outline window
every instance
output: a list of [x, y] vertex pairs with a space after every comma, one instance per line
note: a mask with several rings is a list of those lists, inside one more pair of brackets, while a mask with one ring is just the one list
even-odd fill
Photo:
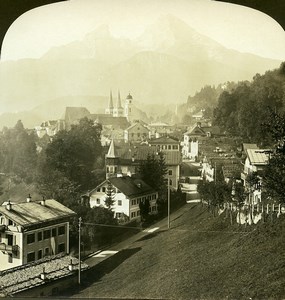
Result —
[[140, 211], [137, 211], [137, 216], [140, 216]]
[[31, 233], [33, 234], [28, 234], [27, 237], [27, 244], [30, 244], [35, 242], [35, 233]]
[[8, 220], [8, 225], [13, 225], [13, 221], [9, 219]]
[[168, 173], [171, 177], [172, 174], [172, 170], [169, 170]]
[[55, 237], [57, 234], [57, 228], [53, 228], [52, 231], [52, 237]]
[[168, 150], [171, 150], [171, 145], [168, 145]]
[[8, 263], [12, 263], [13, 262], [13, 258], [12, 253], [8, 253]]
[[109, 173], [109, 167], [106, 167], [106, 172]]
[[65, 234], [65, 226], [62, 226], [58, 228], [58, 234], [61, 235]]
[[49, 239], [51, 235], [51, 234], [50, 230], [45, 230], [44, 233], [44, 239]]
[[173, 145], [172, 148], [174, 150], [178, 150], [178, 145]]
[[102, 189], [102, 193], [103, 191], [105, 194], [106, 190], [106, 187], [103, 187]]
[[[99, 189], [98, 187], [97, 192], [100, 192], [100, 188]], [[108, 169], [108, 168], [107, 167], [107, 169]], [[107, 170], [107, 172], [108, 172], [108, 171]]]
[[118, 200], [118, 206], [122, 206], [122, 200]]
[[13, 235], [11, 234], [6, 234], [7, 242], [8, 245], [12, 246], [13, 244]]
[[42, 239], [42, 232], [38, 232], [38, 241], [41, 241]]
[[122, 213], [116, 213], [116, 218], [121, 218]]
[[169, 179], [169, 185], [172, 185], [172, 181], [173, 180]]
[[65, 252], [65, 245], [66, 244], [62, 243], [60, 244], [59, 244], [58, 248], [58, 252], [61, 253], [61, 252]]
[[132, 218], [136, 217], [136, 213], [134, 212], [131, 213], [131, 218]]
[[47, 248], [49, 247], [45, 248], [45, 256], [48, 256], [49, 254], [49, 248]]
[[30, 262], [35, 261], [35, 252], [30, 252], [32, 253], [28, 253], [27, 258], [27, 262]]
[[100, 205], [100, 199], [98, 197], [96, 200], [96, 204]]
[[39, 250], [38, 253], [38, 259], [41, 259], [42, 257], [42, 250]]

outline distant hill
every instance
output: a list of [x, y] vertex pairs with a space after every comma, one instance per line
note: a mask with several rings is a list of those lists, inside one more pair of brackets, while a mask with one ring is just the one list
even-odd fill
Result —
[[[13, 112], [28, 111], [41, 104], [54, 99], [58, 99], [49, 109], [59, 111], [62, 106], [60, 102], [67, 98], [86, 97], [96, 97], [99, 107], [101, 104], [96, 95], [108, 96], [110, 89], [116, 90], [120, 89], [122, 95], [127, 95], [130, 91], [138, 103], [172, 105], [186, 100], [189, 94], [193, 94], [206, 84], [213, 85], [229, 81], [250, 80], [257, 73], [263, 73], [267, 70], [279, 67], [280, 61], [264, 58], [227, 49], [215, 41], [199, 33], [182, 21], [173, 16], [168, 15], [160, 18], [153, 24], [149, 26], [139, 38], [132, 40], [113, 37], [110, 32], [108, 26], [101, 26], [81, 40], [59, 47], [53, 48], [40, 59], [25, 59], [17, 61], [0, 62], [0, 97], [1, 101], [0, 112]], [[5, 123], [8, 117], [1, 116], [0, 124]]]

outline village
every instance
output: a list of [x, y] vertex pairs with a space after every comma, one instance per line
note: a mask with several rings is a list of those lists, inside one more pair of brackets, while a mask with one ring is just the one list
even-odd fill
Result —
[[[243, 143], [237, 146], [218, 126], [212, 126], [211, 119], [204, 117], [203, 110], [193, 113], [191, 124], [146, 123], [136, 119], [133, 113], [135, 102], [131, 94], [127, 95], [123, 107], [119, 94], [114, 106], [112, 92], [104, 114], [91, 114], [85, 107], [67, 107], [63, 120], [46, 121], [34, 129], [39, 139], [47, 139], [51, 141], [61, 130], [68, 131], [82, 119], [86, 118], [102, 126], [100, 143], [106, 149], [104, 167], [105, 179], [82, 195], [78, 201], [81, 206], [92, 208], [100, 207], [110, 211], [119, 226], [140, 226], [150, 216], [156, 216], [159, 212], [159, 198], [163, 198], [162, 191], [144, 181], [140, 173], [143, 164], [151, 158], [155, 161], [163, 160], [164, 167], [163, 180], [169, 196], [163, 201], [168, 202], [168, 228], [170, 228], [170, 194], [180, 193], [171, 200], [171, 206], [178, 208], [193, 203], [209, 204], [215, 198], [212, 193], [208, 198], [202, 188], [204, 184], [222, 182], [226, 185], [230, 183], [231, 189], [227, 201], [218, 200], [213, 206], [220, 213], [226, 209], [238, 213], [234, 222], [251, 225], [258, 222], [272, 211], [279, 215], [284, 212], [284, 208], [268, 199], [264, 200], [262, 193], [262, 171], [267, 164], [272, 150], [259, 148], [256, 144]], [[78, 217], [74, 211], [54, 199], [35, 199], [30, 193], [25, 202], [15, 203], [12, 198], [4, 202], [0, 208], [1, 250], [0, 254], [1, 266], [1, 295], [55, 295], [78, 281], [78, 275], [91, 267], [80, 256], [85, 259], [93, 255], [85, 249], [75, 250], [76, 255], [71, 255], [69, 234], [72, 219]], [[243, 187], [243, 200], [237, 198], [238, 191], [237, 184]], [[80, 217], [79, 226], [79, 235], [81, 226], [88, 222]], [[20, 278], [18, 282], [10, 281], [11, 276]], [[22, 274], [28, 268], [30, 274], [27, 278]], [[38, 146], [37, 151], [43, 150]], [[220, 198], [225, 197], [219, 193]]]

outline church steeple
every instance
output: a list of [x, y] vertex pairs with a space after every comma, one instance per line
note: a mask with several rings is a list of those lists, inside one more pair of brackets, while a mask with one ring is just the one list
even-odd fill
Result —
[[113, 110], [113, 116], [116, 117], [122, 117], [123, 115], [124, 110], [121, 103], [120, 91], [118, 89], [118, 96], [117, 100], [116, 105]]
[[110, 144], [108, 152], [105, 157], [106, 173], [106, 179], [110, 178], [111, 177], [116, 177], [119, 171], [119, 158], [115, 150], [114, 140], [112, 139]]
[[108, 108], [105, 109], [105, 113], [108, 114], [113, 115], [114, 108], [112, 94], [112, 90], [110, 90], [110, 96], [109, 101]]
[[120, 108], [122, 108], [121, 101], [120, 92], [118, 89], [118, 97], [117, 102], [117, 106], [118, 110]]

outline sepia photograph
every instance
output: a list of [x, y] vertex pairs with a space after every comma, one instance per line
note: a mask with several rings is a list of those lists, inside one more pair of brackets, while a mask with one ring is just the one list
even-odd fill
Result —
[[122, 299], [159, 300], [285, 299], [285, 3], [281, 1], [223, 0], [0, 0], [0, 298], [33, 299]]

